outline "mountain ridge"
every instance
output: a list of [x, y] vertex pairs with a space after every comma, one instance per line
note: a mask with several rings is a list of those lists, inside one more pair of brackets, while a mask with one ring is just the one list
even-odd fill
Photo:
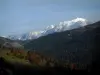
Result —
[[92, 56], [91, 51], [92, 49], [96, 49], [95, 46], [96, 35], [99, 34], [96, 30], [99, 28], [100, 28], [100, 21], [86, 26], [85, 27], [81, 27], [76, 29], [69, 30], [67, 31], [54, 33], [52, 34], [48, 34], [47, 36], [43, 36], [37, 39], [33, 40], [29, 42], [24, 45], [25, 47], [25, 48], [29, 49], [34, 50], [34, 49], [48, 56], [54, 57], [60, 59], [69, 60], [73, 62], [77, 62], [78, 64], [77, 60], [78, 61], [82, 63], [90, 63], [88, 62], [92, 61]]
[[59, 24], [55, 25], [51, 25], [46, 27], [44, 30], [40, 31], [29, 32], [21, 35], [10, 35], [6, 37], [12, 40], [29, 40], [36, 39], [42, 36], [47, 36], [45, 35], [51, 34], [57, 32], [62, 32], [68, 30], [74, 29], [77, 28], [82, 27], [88, 24], [88, 21], [86, 19], [82, 18], [75, 18], [77, 19], [72, 19], [74, 20], [60, 22]]

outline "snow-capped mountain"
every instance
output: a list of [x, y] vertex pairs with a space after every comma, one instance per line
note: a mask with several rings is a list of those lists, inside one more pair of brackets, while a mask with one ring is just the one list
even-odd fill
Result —
[[39, 37], [44, 36], [48, 34], [51, 34], [56, 32], [60, 32], [73, 29], [85, 26], [86, 25], [90, 23], [85, 19], [83, 18], [77, 18], [70, 21], [67, 21], [61, 22], [57, 25], [52, 25], [48, 26], [42, 31], [35, 31], [34, 33], [34, 31], [20, 35], [11, 35], [7, 37], [14, 40], [22, 40], [35, 39]]
[[28, 40], [35, 39], [41, 36], [44, 31], [36, 31], [38, 32], [34, 31], [36, 32], [30, 32], [19, 35], [12, 35], [8, 36], [9, 39], [16, 40], [27, 40], [30, 39]]

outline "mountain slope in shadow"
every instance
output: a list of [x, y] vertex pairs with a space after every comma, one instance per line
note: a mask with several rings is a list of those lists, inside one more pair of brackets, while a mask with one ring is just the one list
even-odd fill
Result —
[[68, 60], [72, 62], [78, 63], [82, 63], [87, 64], [91, 63], [92, 59], [92, 51], [90, 50], [95, 49], [97, 48], [95, 48], [95, 44], [96, 38], [95, 40], [97, 33], [99, 36], [99, 31], [98, 34], [96, 30], [98, 29], [98, 32], [100, 27], [100, 22], [96, 22], [96, 23], [91, 24], [84, 27], [79, 28], [75, 29], [62, 32], [51, 34], [50, 34], [46, 36], [41, 37], [35, 40], [33, 40], [28, 43], [27, 43], [24, 45], [26, 49], [36, 50], [37, 51], [47, 56], [49, 56], [62, 60]]
[[[43, 68], [44, 67], [40, 68], [35, 68], [31, 66], [20, 64], [12, 64], [8, 62], [3, 58], [1, 56], [0, 61], [0, 75], [25, 75], [23, 74], [28, 75], [34, 75], [32, 74], [37, 75], [45, 74], [52, 75], [59, 75], [64, 74], [62, 75], [68, 74], [66, 75], [75, 74], [80, 74], [78, 73], [82, 72], [82, 74], [88, 74], [89, 73], [88, 70], [73, 70], [75, 69], [72, 70], [67, 68], [61, 67], [55, 67], [51, 68], [49, 67], [45, 68], [47, 67]], [[16, 67], [19, 66], [21, 67]]]

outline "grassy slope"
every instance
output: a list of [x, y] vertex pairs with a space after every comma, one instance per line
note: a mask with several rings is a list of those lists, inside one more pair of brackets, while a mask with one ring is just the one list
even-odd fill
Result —
[[[31, 63], [27, 60], [25, 58], [21, 59], [23, 58], [19, 58], [15, 56], [11, 53], [10, 52], [10, 50], [8, 49], [0, 49], [0, 57], [3, 57], [6, 61], [6, 65], [8, 65], [6, 66], [11, 65], [9, 66], [13, 68], [9, 69], [11, 68], [7, 68], [15, 75], [25, 75], [23, 74], [28, 75], [40, 74], [38, 75], [43, 74], [56, 75], [54, 74], [58, 75], [65, 74], [75, 73], [79, 71], [81, 71], [81, 69], [71, 70], [71, 68], [69, 67], [67, 68], [63, 66], [57, 66], [51, 67], [45, 66], [45, 67], [37, 65], [36, 63]], [[82, 69], [83, 73], [88, 72], [87, 70], [83, 70]], [[25, 53], [27, 52], [26, 50]], [[6, 54], [9, 53], [10, 53], [10, 54]], [[10, 64], [8, 64], [9, 62]]]
[[[51, 61], [51, 58], [47, 57], [44, 56], [36, 53], [34, 54], [39, 56], [38, 57], [34, 56], [32, 56], [32, 59], [35, 60], [31, 63], [27, 58], [26, 60], [27, 53], [28, 52], [24, 50], [22, 51], [24, 52], [19, 55], [19, 53], [16, 54], [16, 56], [13, 52], [12, 54], [10, 49], [1, 49], [0, 47], [0, 57], [2, 57], [7, 61], [14, 64], [18, 64], [27, 65], [40, 68], [41, 67], [51, 66], [55, 64], [55, 62], [60, 65], [61, 65], [61, 62], [57, 62], [59, 61], [52, 59]], [[17, 57], [21, 55], [22, 56], [24, 56], [24, 58]], [[40, 61], [43, 59], [45, 61]], [[33, 53], [32, 55], [34, 55]], [[15, 49], [15, 51], [16, 51], [16, 50]], [[52, 63], [52, 61], [53, 61], [53, 62]], [[48, 65], [47, 66], [47, 64], [48, 64]]]
[[[19, 64], [27, 65], [34, 66], [39, 66], [34, 63], [32, 64], [27, 60], [25, 58], [21, 59], [15, 56], [11, 53], [10, 52], [10, 50], [8, 49], [0, 49], [0, 57], [2, 57], [8, 61], [8, 62], [12, 63], [16, 64], [14, 63]], [[11, 54], [8, 55], [6, 54], [9, 53]]]

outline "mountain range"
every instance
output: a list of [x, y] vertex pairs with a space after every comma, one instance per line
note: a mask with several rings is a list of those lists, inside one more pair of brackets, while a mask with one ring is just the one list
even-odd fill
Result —
[[[67, 23], [73, 27], [74, 25], [74, 28], [64, 30], [65, 26], [64, 28], [60, 27], [59, 26], [59, 25], [53, 25], [49, 26], [46, 28], [47, 30], [40, 32], [43, 34], [40, 38], [40, 35], [37, 39], [33, 39], [29, 40], [23, 39], [26, 41], [21, 41], [21, 39], [19, 40], [12, 40], [18, 42], [23, 45], [25, 49], [32, 50], [36, 51], [44, 55], [55, 58], [61, 60], [67, 61], [67, 62], [69, 61], [75, 63], [83, 63], [81, 64], [86, 63], [84, 64], [92, 63], [90, 62], [97, 60], [95, 59], [100, 59], [97, 57], [100, 57], [100, 45], [99, 47], [100, 43], [100, 21], [95, 23], [89, 24], [88, 24], [87, 20], [80, 18], [76, 18], [78, 19], [75, 19], [71, 21], [67, 21]], [[6, 41], [10, 42], [13, 41], [2, 37], [0, 39], [2, 42]], [[70, 22], [74, 22], [74, 24], [70, 24]], [[56, 30], [56, 27], [58, 26], [58, 30]], [[60, 23], [62, 27], [63, 25], [64, 27], [64, 25]], [[79, 26], [77, 27], [75, 29], [75, 26]], [[37, 33], [38, 32], [34, 33], [37, 34]], [[42, 33], [46, 32], [45, 33], [45, 34]], [[77, 25], [78, 24], [80, 25]]]
[[13, 41], [7, 38], [1, 37], [0, 38], [0, 43], [1, 45], [5, 43], [6, 42], [13, 42]]
[[[98, 43], [100, 42], [99, 38], [96, 37], [99, 36], [100, 36], [100, 22], [95, 22], [97, 23], [90, 24], [83, 27], [81, 27], [74, 29], [61, 32], [56, 32], [52, 34], [49, 34], [46, 36], [39, 37], [38, 39], [31, 40], [25, 44], [24, 45], [24, 46], [26, 49], [35, 50], [47, 56], [50, 56], [56, 58], [60, 60], [67, 60], [74, 63], [83, 63], [87, 64], [91, 62], [95, 56], [96, 55], [98, 54], [98, 56], [100, 51], [97, 49], [97, 45], [99, 48], [99, 46], [96, 42], [98, 39]], [[99, 53], [94, 53], [97, 52]]]
[[60, 22], [60, 23], [56, 25], [52, 25], [48, 26], [43, 30], [39, 31], [34, 31], [23, 34], [19, 35], [10, 35], [6, 37], [12, 40], [29, 40], [36, 39], [42, 36], [43, 36], [57, 32], [62, 32], [68, 30], [74, 29], [77, 28], [82, 27], [90, 23], [90, 22], [83, 18], [78, 18], [68, 21]]

